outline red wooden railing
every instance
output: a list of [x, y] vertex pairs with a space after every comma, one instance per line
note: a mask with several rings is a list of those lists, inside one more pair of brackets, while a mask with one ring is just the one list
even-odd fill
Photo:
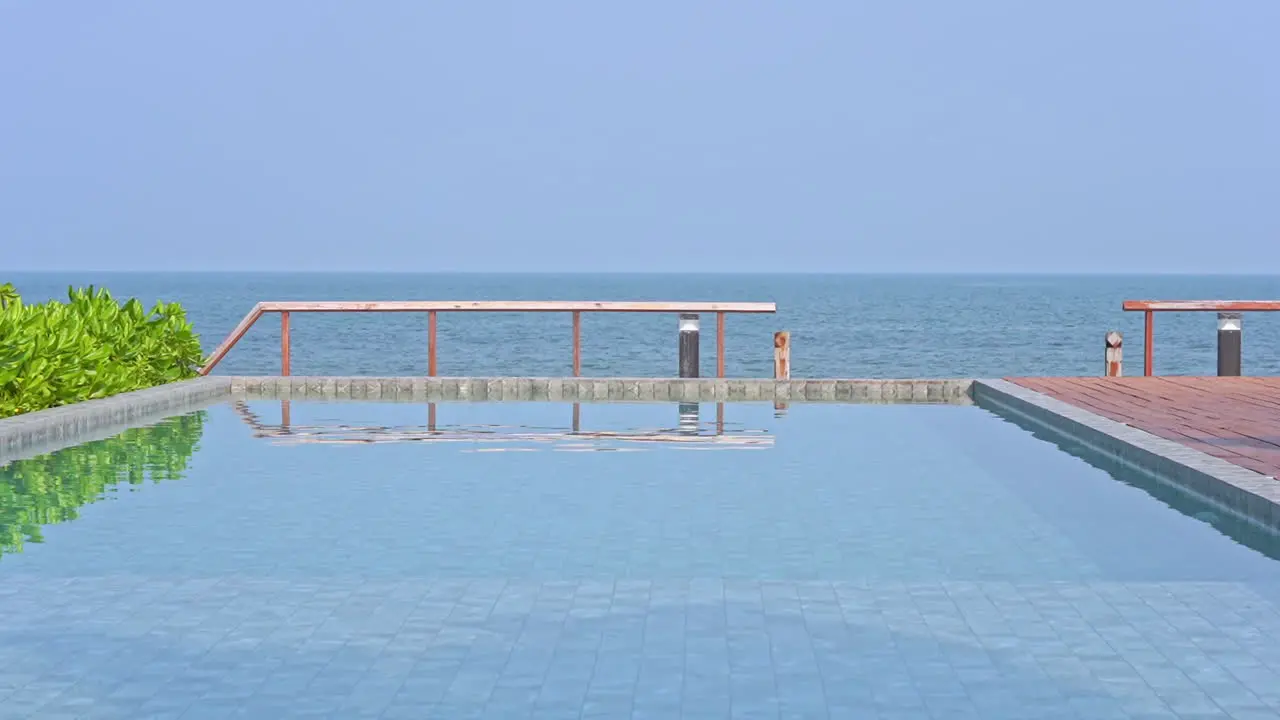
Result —
[[1128, 300], [1123, 302], [1123, 311], [1144, 311], [1144, 376], [1151, 376], [1153, 372], [1153, 347], [1154, 313], [1159, 312], [1269, 312], [1280, 311], [1280, 301], [1203, 300], [1193, 301], [1166, 301]]
[[428, 376], [437, 375], [437, 355], [436, 344], [437, 314], [441, 312], [568, 312], [572, 314], [572, 363], [574, 376], [581, 375], [581, 313], [586, 312], [623, 312], [689, 314], [715, 314], [717, 318], [717, 377], [725, 377], [725, 335], [726, 315], [732, 313], [776, 313], [776, 304], [769, 302], [653, 302], [508, 301], [377, 301], [373, 302], [325, 301], [298, 301], [294, 302], [262, 302], [257, 304], [214, 351], [199, 372], [206, 376], [265, 313], [281, 314], [281, 375], [290, 376], [291, 353], [290, 336], [290, 313], [343, 312], [424, 312], [428, 314]]

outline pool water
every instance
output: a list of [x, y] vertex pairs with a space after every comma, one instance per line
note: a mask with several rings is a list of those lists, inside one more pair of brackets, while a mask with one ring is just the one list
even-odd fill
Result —
[[0, 468], [0, 717], [676, 718], [1275, 718], [1280, 711], [1280, 569], [1273, 540], [1073, 447], [971, 406], [797, 404], [781, 412], [769, 404], [692, 405], [422, 404], [251, 401], [224, 405]]

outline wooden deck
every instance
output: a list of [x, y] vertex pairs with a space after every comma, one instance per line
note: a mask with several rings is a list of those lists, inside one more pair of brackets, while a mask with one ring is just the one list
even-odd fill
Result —
[[1008, 378], [1012, 382], [1164, 438], [1169, 439], [1271, 477], [1280, 477], [1280, 377], [1150, 377], [1116, 378], [1089, 377], [1085, 378]]

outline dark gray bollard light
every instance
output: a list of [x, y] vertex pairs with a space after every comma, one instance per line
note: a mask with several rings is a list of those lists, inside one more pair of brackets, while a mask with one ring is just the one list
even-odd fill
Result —
[[699, 327], [699, 316], [695, 314], [679, 314], [679, 378], [699, 378], [699, 344], [700, 340]]
[[1242, 367], [1242, 314], [1233, 312], [1219, 312], [1218, 317], [1218, 329], [1217, 372], [1218, 376], [1240, 376]]

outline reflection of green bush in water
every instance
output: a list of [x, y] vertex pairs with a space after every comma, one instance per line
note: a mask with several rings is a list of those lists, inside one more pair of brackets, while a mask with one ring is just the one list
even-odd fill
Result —
[[14, 461], [0, 468], [0, 553], [21, 551], [25, 542], [42, 543], [41, 526], [76, 519], [81, 506], [96, 501], [121, 481], [140, 486], [149, 477], [153, 482], [181, 479], [202, 435], [206, 413], [200, 412], [168, 419], [156, 425], [129, 429], [115, 436], [28, 459]]

